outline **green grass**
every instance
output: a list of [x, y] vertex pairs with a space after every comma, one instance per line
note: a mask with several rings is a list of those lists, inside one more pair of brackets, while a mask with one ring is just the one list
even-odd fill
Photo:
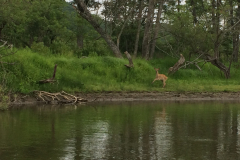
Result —
[[[79, 58], [68, 56], [68, 57], [53, 55], [47, 55], [35, 53], [28, 49], [24, 49], [18, 51], [15, 55], [6, 57], [6, 61], [15, 62], [15, 65], [6, 65], [6, 79], [5, 83], [9, 91], [26, 94], [34, 90], [42, 90], [50, 92], [66, 91], [71, 93], [76, 92], [93, 92], [116, 91], [174, 91], [183, 92], [187, 91], [198, 92], [209, 91], [209, 92], [232, 91], [240, 91], [240, 70], [236, 68], [232, 68], [231, 73], [231, 78], [227, 81], [218, 68], [208, 63], [203, 66], [201, 71], [194, 66], [186, 69], [181, 69], [174, 74], [169, 76], [168, 77], [166, 88], [162, 88], [162, 81], [156, 81], [151, 83], [155, 77], [155, 72], [154, 68], [160, 68], [159, 73], [165, 74], [167, 75], [168, 68], [174, 65], [177, 60], [169, 58], [165, 59], [158, 59], [147, 61], [140, 59], [134, 59], [134, 68], [130, 69], [126, 68], [123, 64], [128, 64], [128, 59], [120, 59], [108, 56], [104, 57], [95, 57]], [[53, 84], [48, 84], [38, 85], [38, 81], [52, 77], [54, 64], [58, 64], [56, 75], [57, 82]], [[5, 73], [0, 70], [1, 75]], [[0, 79], [2, 82], [3, 75]]]

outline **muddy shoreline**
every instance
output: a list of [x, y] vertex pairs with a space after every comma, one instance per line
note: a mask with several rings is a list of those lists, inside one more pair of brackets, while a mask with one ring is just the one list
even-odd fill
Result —
[[[141, 101], [240, 101], [240, 92], [187, 92], [105, 92], [101, 93], [77, 93], [74, 95], [85, 99], [89, 102], [108, 102]], [[30, 105], [37, 104], [46, 104], [46, 102], [40, 100], [33, 96], [25, 95], [27, 96], [20, 96], [16, 99], [11, 101], [10, 105], [25, 105], [32, 104]], [[56, 100], [48, 103], [52, 104], [57, 104]]]

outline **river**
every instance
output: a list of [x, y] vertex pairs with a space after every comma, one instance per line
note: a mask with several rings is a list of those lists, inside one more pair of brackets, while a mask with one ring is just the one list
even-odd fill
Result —
[[129, 160], [211, 160], [215, 159], [222, 160], [235, 160], [240, 159], [240, 102], [211, 101], [195, 102], [183, 101], [155, 102], [139, 102], [89, 103], [84, 105], [68, 106], [24, 106], [14, 107], [6, 111], [0, 112], [0, 160], [79, 160], [83, 159], [110, 160], [114, 159]]

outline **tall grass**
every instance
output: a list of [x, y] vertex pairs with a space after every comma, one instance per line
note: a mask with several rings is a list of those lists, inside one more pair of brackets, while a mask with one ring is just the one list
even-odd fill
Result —
[[[19, 51], [13, 56], [9, 56], [6, 60], [14, 62], [16, 64], [5, 66], [7, 73], [5, 84], [8, 88], [10, 90], [14, 92], [28, 93], [34, 90], [42, 90], [52, 92], [57, 92], [63, 90], [69, 92], [92, 92], [115, 91], [192, 91], [196, 92], [203, 91], [236, 91], [240, 90], [240, 71], [236, 68], [232, 68], [231, 73], [231, 78], [227, 81], [224, 76], [219, 70], [219, 69], [209, 63], [202, 66], [202, 71], [198, 70], [195, 66], [190, 66], [190, 68], [186, 68], [181, 69], [174, 74], [168, 77], [166, 88], [162, 88], [162, 81], [156, 81], [151, 83], [155, 77], [155, 72], [154, 68], [160, 68], [159, 73], [167, 74], [168, 68], [174, 65], [177, 60], [168, 58], [162, 59], [158, 59], [147, 61], [140, 59], [134, 59], [134, 68], [129, 69], [123, 65], [128, 63], [128, 59], [120, 59], [108, 56], [100, 57], [101, 56], [96, 56], [84, 58], [79, 58], [71, 56], [47, 55], [36, 53], [28, 49], [19, 50]], [[58, 64], [56, 75], [57, 82], [53, 84], [39, 84], [38, 81], [52, 77], [54, 64]], [[4, 77], [0, 77], [1, 82]]]

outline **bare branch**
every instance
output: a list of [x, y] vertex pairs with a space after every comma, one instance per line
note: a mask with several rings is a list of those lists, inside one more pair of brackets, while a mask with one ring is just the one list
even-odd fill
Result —
[[[3, 45], [0, 46], [0, 48], [4, 47], [7, 43], [7, 41], [5, 41]], [[1, 39], [1, 41], [2, 41], [2, 40]]]
[[206, 61], [206, 60], [201, 61], [197, 61], [198, 59], [204, 55], [204, 53], [202, 53], [202, 54], [192, 61], [189, 62], [188, 60], [188, 63], [183, 66], [179, 67], [179, 69], [187, 66], [188, 65], [193, 64], [200, 70], [202, 69], [196, 64], [198, 63]]

